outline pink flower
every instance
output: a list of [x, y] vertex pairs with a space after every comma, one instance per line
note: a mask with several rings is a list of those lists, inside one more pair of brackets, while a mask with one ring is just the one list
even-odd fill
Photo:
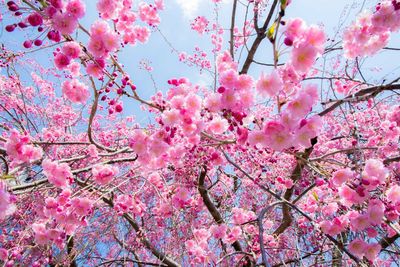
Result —
[[305, 42], [308, 44], [310, 44], [315, 47], [320, 51], [317, 52], [322, 53], [323, 51], [323, 46], [326, 40], [325, 34], [324, 33], [319, 27], [315, 26], [310, 26], [305, 32]]
[[86, 71], [88, 74], [92, 76], [97, 78], [101, 78], [103, 75], [103, 68], [97, 64], [95, 63], [89, 63], [87, 66]]
[[12, 203], [12, 199], [11, 195], [7, 192], [5, 184], [1, 181], [0, 182], [0, 221], [4, 220], [6, 217], [14, 213], [16, 209], [16, 206]]
[[385, 206], [384, 205], [381, 201], [377, 199], [372, 199], [374, 200], [370, 200], [367, 212], [369, 222], [373, 225], [379, 225], [382, 223], [384, 215], [385, 210]]
[[254, 131], [250, 131], [250, 132], [248, 135], [248, 141], [250, 145], [255, 146], [260, 145], [261, 147], [265, 147], [267, 144], [267, 138], [265, 133], [263, 132], [265, 131], [252, 130]]
[[333, 184], [338, 187], [340, 186], [347, 181], [353, 178], [355, 174], [354, 173], [353, 171], [352, 171], [348, 168], [344, 169], [342, 169], [337, 171], [333, 173], [332, 180]]
[[108, 24], [104, 21], [97, 21], [92, 24], [90, 31], [90, 35], [91, 33], [90, 39], [88, 45], [88, 49], [96, 58], [106, 57], [110, 52], [114, 52], [119, 46], [119, 40], [118, 35], [111, 30]]
[[259, 93], [263, 95], [267, 95], [271, 97], [275, 96], [283, 87], [283, 83], [278, 73], [274, 70], [268, 75], [264, 75], [266, 74], [262, 73], [258, 81], [257, 80], [256, 88], [259, 92]]
[[392, 185], [386, 193], [387, 199], [392, 202], [392, 203], [397, 205], [398, 204], [400, 203], [400, 186], [398, 185]]
[[161, 189], [163, 186], [163, 180], [161, 176], [157, 173], [156, 172], [151, 174], [148, 177], [148, 181], [154, 185], [158, 188]]
[[350, 218], [350, 222], [351, 228], [353, 231], [362, 231], [369, 227], [370, 225], [369, 219], [367, 214], [355, 214]]
[[48, 232], [46, 228], [45, 224], [41, 223], [35, 223], [33, 224], [32, 225], [32, 229], [35, 235], [35, 242], [39, 245], [45, 245], [50, 241], [49, 239]]
[[191, 24], [191, 28], [196, 31], [201, 35], [205, 32], [209, 23], [209, 21], [203, 16], [198, 16]]
[[73, 178], [73, 175], [69, 166], [65, 163], [61, 163], [53, 162], [48, 159], [47, 159], [43, 161], [42, 165], [43, 171], [45, 175], [48, 179], [48, 181], [57, 187], [63, 188], [69, 186], [70, 182]]
[[80, 63], [76, 62], [73, 62], [68, 65], [68, 70], [71, 74], [73, 76], [80, 76], [80, 67], [81, 67]]
[[362, 179], [368, 183], [367, 188], [370, 189], [375, 189], [378, 185], [383, 184], [386, 180], [386, 179], [389, 174], [388, 170], [384, 167], [384, 165], [381, 160], [373, 159], [367, 159], [365, 167], [363, 172], [362, 173]]
[[252, 88], [254, 83], [253, 79], [250, 75], [244, 74], [242, 74], [238, 76], [238, 79], [236, 84], [235, 87], [238, 90], [248, 90]]
[[185, 105], [186, 111], [190, 114], [195, 114], [196, 112], [200, 112], [200, 111], [202, 104], [202, 100], [198, 95], [194, 94], [189, 94], [185, 99]]
[[71, 203], [73, 211], [79, 216], [84, 216], [88, 215], [89, 211], [92, 209], [92, 205], [93, 201], [86, 197], [84, 197], [78, 198], [78, 197], [71, 200]]
[[43, 152], [41, 148], [37, 148], [33, 146], [28, 144], [30, 142], [30, 138], [25, 135], [20, 135], [16, 130], [12, 130], [10, 136], [5, 144], [5, 148], [8, 156], [16, 163], [29, 163], [38, 160], [42, 157]]
[[[88, 45], [88, 50], [96, 57], [102, 57], [106, 55], [106, 49], [102, 39], [94, 37], [92, 38], [90, 38]], [[92, 35], [93, 37], [93, 34]]]
[[41, 14], [37, 12], [33, 12], [35, 13], [31, 13], [27, 18], [28, 21], [30, 25], [35, 27], [36, 26], [42, 25], [43, 21], [43, 18]]
[[220, 98], [220, 94], [214, 93], [214, 94], [207, 95], [209, 96], [205, 99], [205, 106], [208, 110], [212, 112], [217, 112], [219, 109], [220, 111], [220, 106], [221, 102]]
[[302, 120], [300, 124], [301, 128], [296, 131], [295, 134], [295, 142], [299, 145], [303, 147], [307, 148], [311, 146], [311, 139], [315, 137], [319, 134], [321, 126], [322, 126], [322, 118], [317, 115], [316, 115], [307, 120]]
[[119, 46], [119, 44], [118, 35], [113, 32], [109, 31], [111, 32], [108, 32], [102, 36], [102, 41], [104, 45], [106, 52], [111, 52], [116, 51]]
[[235, 88], [235, 87], [238, 82], [238, 75], [236, 71], [232, 69], [229, 69], [221, 74], [220, 77], [220, 81], [221, 85], [231, 89]]
[[84, 17], [86, 9], [85, 4], [80, 0], [70, 0], [67, 4], [66, 9], [67, 13], [71, 14], [75, 19], [79, 19]]
[[5, 262], [7, 261], [8, 257], [8, 250], [4, 249], [5, 248], [0, 248], [0, 260], [4, 261]]
[[223, 239], [225, 238], [228, 227], [224, 224], [220, 224], [222, 225], [216, 226], [214, 225], [210, 227], [210, 230], [214, 238], [219, 239]]
[[162, 10], [164, 9], [164, 1], [162, 0], [155, 0], [154, 2], [157, 9]]
[[266, 136], [266, 145], [271, 148], [278, 151], [281, 151], [292, 146], [293, 136], [291, 132], [280, 122], [276, 121], [271, 121], [266, 124], [263, 130]]
[[73, 42], [68, 42], [62, 47], [62, 51], [64, 55], [70, 58], [75, 59], [79, 57], [81, 50], [81, 48], [78, 42], [72, 41]]
[[135, 154], [136, 152], [139, 156], [145, 154], [147, 151], [147, 146], [149, 138], [148, 137], [143, 131], [138, 129], [139, 130], [134, 130], [133, 134], [129, 141], [129, 146], [134, 150]]
[[365, 259], [366, 257], [369, 261], [374, 262], [376, 259], [382, 248], [380, 244], [378, 243], [374, 243], [372, 244], [368, 244], [365, 248], [364, 253]]
[[58, 13], [58, 12], [52, 17], [53, 27], [54, 29], [58, 31], [62, 34], [72, 34], [78, 26], [78, 22], [76, 18], [72, 15], [69, 13]]
[[98, 156], [98, 151], [95, 145], [94, 144], [90, 144], [92, 145], [89, 145], [87, 149], [88, 151], [88, 155], [93, 158], [97, 158]]
[[289, 113], [291, 117], [296, 118], [301, 118], [308, 114], [311, 111], [312, 107], [316, 100], [315, 93], [317, 89], [318, 88], [314, 85], [308, 85], [306, 88], [299, 92], [297, 96], [294, 100], [290, 101], [287, 108], [287, 112]]
[[300, 18], [292, 18], [294, 19], [290, 19], [286, 22], [285, 29], [286, 27], [285, 33], [286, 37], [292, 40], [293, 41], [299, 39], [303, 34], [306, 28], [306, 23]]
[[221, 99], [221, 108], [232, 109], [234, 109], [236, 105], [237, 107], [238, 101], [238, 97], [236, 93], [235, 95], [235, 90], [233, 89], [226, 89], [222, 95], [220, 101]]
[[366, 242], [360, 239], [355, 239], [350, 243], [348, 247], [349, 251], [357, 257], [361, 259], [364, 255], [364, 251], [365, 251], [368, 245]]
[[55, 61], [55, 67], [56, 65], [57, 69], [62, 70], [66, 68], [67, 68], [71, 61], [71, 58], [67, 56], [63, 53], [57, 53], [54, 59]]
[[95, 165], [92, 170], [93, 180], [97, 183], [101, 185], [103, 185], [107, 184], [112, 181], [113, 178], [117, 175], [119, 171], [117, 167], [116, 166], [104, 165]]
[[144, 44], [145, 43], [148, 41], [150, 34], [150, 30], [146, 27], [136, 26], [133, 28], [133, 32], [136, 40], [137, 39], [140, 42]]
[[348, 206], [352, 206], [354, 204], [359, 204], [363, 202], [366, 199], [367, 195], [360, 196], [357, 192], [346, 185], [342, 185], [338, 190], [338, 193], [341, 199], [341, 201], [344, 205]]
[[311, 44], [306, 43], [294, 48], [292, 52], [291, 61], [291, 62], [296, 71], [300, 72], [301, 73], [307, 73], [313, 65], [315, 61], [318, 54], [318, 50], [313, 46]]
[[325, 220], [320, 223], [319, 226], [324, 233], [329, 235], [334, 236], [339, 234], [343, 231], [345, 230], [346, 224], [339, 219], [338, 218], [334, 218], [333, 221], [331, 221]]
[[139, 9], [138, 11], [140, 19], [144, 22], [151, 26], [156, 26], [160, 23], [160, 19], [157, 13], [157, 8], [144, 2], [141, 2], [139, 5]]
[[73, 81], [68, 80], [63, 82], [62, 87], [62, 91], [65, 97], [67, 97], [71, 102], [78, 103], [85, 103], [90, 96], [90, 94], [87, 86], [76, 79], [71, 80]]
[[242, 235], [242, 231], [240, 227], [238, 226], [233, 226], [235, 227], [231, 228], [229, 234], [225, 237], [224, 242], [231, 244], [238, 240]]
[[179, 209], [182, 208], [183, 208], [189, 204], [190, 202], [191, 197], [190, 193], [186, 188], [182, 187], [180, 187], [173, 196], [172, 198], [172, 202], [175, 207]]
[[118, 15], [120, 10], [123, 8], [122, 1], [108, 0], [99, 0], [96, 5], [97, 9], [101, 15], [102, 18], [105, 19], [116, 19]]
[[228, 122], [224, 119], [218, 118], [219, 117], [215, 118], [209, 123], [208, 127], [209, 131], [213, 133], [214, 134], [221, 134], [225, 132], [228, 128], [229, 126]]
[[235, 208], [232, 209], [232, 220], [234, 224], [240, 225], [244, 223], [252, 220], [256, 218], [254, 212], [244, 210], [244, 209], [235, 207]]
[[128, 213], [132, 212], [133, 214], [138, 216], [142, 216], [145, 210], [145, 207], [143, 203], [136, 197], [134, 197], [130, 195], [118, 195], [115, 200], [115, 204], [114, 209], [118, 211], [119, 215], [123, 215], [124, 213]]

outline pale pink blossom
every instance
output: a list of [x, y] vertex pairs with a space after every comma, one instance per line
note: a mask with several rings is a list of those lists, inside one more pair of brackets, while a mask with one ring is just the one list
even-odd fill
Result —
[[338, 187], [349, 180], [351, 181], [351, 180], [354, 176], [355, 175], [353, 171], [352, 171], [348, 168], [344, 169], [341, 169], [333, 173], [332, 180], [333, 184]]
[[283, 82], [277, 71], [273, 70], [269, 75], [264, 75], [266, 74], [262, 73], [258, 81], [257, 80], [256, 88], [260, 94], [265, 95], [267, 95], [271, 97], [275, 96], [283, 87]]
[[93, 179], [97, 184], [104, 185], [109, 183], [115, 178], [119, 171], [118, 167], [109, 165], [97, 165], [93, 167], [92, 171]]
[[400, 203], [400, 186], [396, 184], [394, 185], [392, 185], [386, 192], [387, 199], [396, 205]]
[[74, 80], [67, 80], [63, 82], [62, 87], [62, 91], [64, 96], [72, 102], [77, 103], [85, 103], [90, 96], [90, 94], [87, 86], [76, 79], [72, 79]]
[[79, 57], [81, 50], [81, 48], [78, 42], [72, 41], [73, 42], [68, 42], [62, 47], [62, 51], [64, 55], [72, 59], [75, 59]]
[[364, 253], [368, 245], [366, 242], [360, 239], [355, 239], [350, 243], [348, 247], [349, 251], [357, 257], [361, 259], [364, 255]]
[[78, 22], [76, 17], [73, 15], [69, 13], [56, 13], [52, 18], [53, 28], [58, 31], [62, 34], [72, 34], [78, 26]]
[[16, 130], [12, 130], [10, 135], [8, 139], [5, 144], [5, 149], [9, 157], [16, 163], [29, 163], [40, 159], [43, 153], [42, 149], [29, 144], [30, 140], [29, 136], [19, 134]]
[[79, 19], [83, 18], [85, 14], [86, 8], [85, 4], [80, 0], [71, 0], [67, 3], [66, 8], [67, 13], [71, 14], [74, 18]]
[[7, 217], [11, 215], [16, 211], [16, 207], [13, 203], [11, 194], [7, 192], [5, 182], [4, 184], [1, 180], [0, 183], [0, 221], [4, 220]]
[[57, 187], [64, 188], [70, 185], [72, 178], [73, 180], [73, 175], [69, 166], [67, 163], [61, 163], [53, 162], [48, 159], [47, 159], [43, 161], [42, 165], [43, 171], [47, 178], [49, 182], [56, 186]]
[[229, 126], [228, 122], [224, 119], [218, 118], [219, 117], [215, 118], [209, 123], [208, 128], [211, 133], [216, 134], [221, 134], [225, 132], [228, 128]]

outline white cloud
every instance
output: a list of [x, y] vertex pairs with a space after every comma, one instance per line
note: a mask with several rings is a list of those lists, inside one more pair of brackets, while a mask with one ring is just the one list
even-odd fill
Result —
[[[203, 7], [208, 6], [212, 11], [213, 7], [213, 4], [211, 0], [175, 0], [175, 1], [179, 6], [182, 10], [183, 13], [186, 18], [190, 18], [191, 19], [198, 15], [200, 8], [205, 8]], [[231, 3], [230, 0], [224, 0], [220, 1], [219, 5], [226, 5]]]
[[199, 8], [201, 0], [175, 0], [182, 10], [184, 14], [184, 16], [188, 18], [192, 18], [195, 15]]

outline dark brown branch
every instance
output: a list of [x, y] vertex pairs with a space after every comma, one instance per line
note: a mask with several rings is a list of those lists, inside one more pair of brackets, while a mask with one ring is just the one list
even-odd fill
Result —
[[70, 259], [70, 267], [76, 267], [78, 266], [75, 259], [76, 257], [75, 253], [73, 252], [74, 244], [74, 240], [73, 236], [67, 236], [67, 252]]
[[[153, 255], [163, 263], [170, 267], [180, 267], [180, 265], [172, 259], [167, 256], [167, 255], [160, 251], [143, 235], [143, 231], [142, 230], [138, 224], [130, 215], [125, 213], [123, 217], [132, 227], [136, 232], [137, 233], [142, 244], [149, 250], [150, 250]], [[112, 200], [105, 197], [101, 199], [112, 208], [114, 207], [114, 204]]]
[[393, 162], [395, 162], [400, 161], [400, 156], [395, 156], [397, 157], [388, 158], [383, 161], [384, 164], [387, 165]]
[[[313, 138], [311, 144], [312, 142], [312, 146], [306, 149], [299, 159], [297, 159], [297, 163], [290, 177], [294, 185], [301, 177], [303, 168], [305, 163], [304, 164], [304, 159], [308, 159], [313, 150], [314, 146], [317, 142], [317, 138]], [[281, 234], [291, 225], [292, 221], [292, 217], [290, 213], [290, 207], [286, 204], [284, 204], [282, 208], [283, 217], [281, 223], [277, 229], [275, 230], [273, 234], [278, 236]], [[294, 192], [294, 186], [285, 191], [283, 198], [284, 200], [289, 201], [290, 201], [292, 196]]]
[[[146, 265], [147, 266], [154, 266], [163, 267], [167, 267], [168, 265], [161, 264], [157, 263], [147, 262], [135, 260], [130, 259], [126, 258], [122, 258], [124, 259], [118, 259], [108, 260], [103, 262], [96, 266], [100, 266], [113, 263], [120, 262], [124, 263], [129, 262], [138, 264], [138, 266]], [[119, 266], [121, 265], [116, 265]], [[123, 266], [125, 266], [124, 264]]]
[[249, 71], [250, 66], [253, 62], [254, 57], [257, 50], [262, 41], [266, 38], [266, 32], [269, 24], [271, 20], [278, 2], [278, 0], [274, 0], [268, 15], [266, 19], [262, 28], [257, 32], [257, 36], [253, 43], [247, 56], [243, 66], [240, 72], [240, 74], [245, 74]]
[[400, 236], [399, 234], [395, 234], [394, 236], [390, 237], [385, 237], [380, 240], [379, 243], [381, 245], [382, 249], [384, 249], [392, 245]]
[[[10, 187], [10, 191], [15, 192], [31, 188], [33, 188], [40, 185], [45, 184], [48, 182], [48, 178], [44, 178], [34, 182], [17, 186]], [[136, 161], [137, 157], [137, 154], [135, 157], [131, 158], [118, 158], [106, 161], [101, 163], [102, 164], [108, 164], [119, 163]], [[77, 174], [85, 172], [91, 171], [92, 169], [96, 164], [95, 165], [91, 165], [83, 168], [72, 170], [72, 174]]]
[[272, 267], [276, 267], [285, 266], [292, 263], [297, 263], [301, 261], [302, 260], [314, 255], [316, 251], [309, 253], [301, 257], [289, 260], [286, 261], [278, 264], [273, 265]]
[[265, 267], [266, 265], [267, 267], [267, 255], [265, 249], [263, 235], [264, 232], [263, 221], [265, 215], [270, 209], [279, 204], [283, 204], [285, 202], [279, 201], [281, 202], [275, 202], [262, 209], [259, 215], [257, 220], [259, 229], [259, 240], [261, 253], [262, 257], [262, 261]]
[[[213, 203], [208, 194], [207, 188], [205, 185], [205, 180], [207, 172], [207, 170], [206, 166], [204, 166], [201, 171], [199, 176], [199, 180], [198, 189], [201, 196], [205, 205], [212, 216], [215, 222], [219, 225], [225, 223], [225, 222], [221, 215]], [[232, 245], [235, 250], [239, 252], [243, 252], [243, 250], [239, 242], [240, 241], [235, 241]]]
[[363, 89], [352, 95], [350, 95], [342, 99], [335, 101], [335, 103], [321, 112], [320, 111], [319, 116], [323, 116], [329, 113], [338, 107], [347, 102], [366, 100], [366, 99], [374, 97], [380, 93], [384, 91], [387, 91], [396, 90], [400, 89], [400, 84], [390, 84], [386, 85], [383, 85], [370, 87], [365, 89]]
[[232, 15], [231, 20], [230, 37], [230, 52], [232, 59], [233, 61], [234, 59], [234, 32], [235, 22], [236, 12], [237, 4], [237, 0], [234, 0], [233, 3]]

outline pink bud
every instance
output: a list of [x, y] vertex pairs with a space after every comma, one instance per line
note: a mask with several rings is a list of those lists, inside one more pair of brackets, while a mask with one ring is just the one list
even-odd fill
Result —
[[219, 92], [217, 93], [221, 93], [221, 94], [225, 92], [225, 87], [221, 86], [222, 87], [219, 87], [217, 91]]
[[42, 40], [38, 39], [34, 41], [34, 45], [37, 46], [41, 46], [42, 44]]
[[41, 15], [39, 13], [35, 12], [35, 13], [30, 14], [27, 19], [29, 23], [33, 26], [38, 26], [42, 24], [43, 23], [43, 19]]
[[19, 10], [19, 6], [15, 4], [13, 4], [8, 7], [10, 11], [14, 11], [12, 12], [17, 11]]
[[317, 178], [315, 181], [315, 182], [317, 186], [322, 186], [324, 184], [324, 180], [320, 178]]
[[115, 111], [119, 113], [120, 111], [121, 113], [123, 109], [122, 105], [118, 104], [115, 106]]
[[21, 22], [19, 22], [18, 25], [20, 28], [25, 28], [29, 26], [25, 24], [27, 23]]
[[32, 41], [30, 40], [26, 40], [23, 44], [24, 47], [28, 49], [29, 48], [32, 46]]
[[292, 46], [293, 44], [293, 40], [289, 39], [291, 38], [286, 37], [284, 40], [284, 44], [288, 46]]
[[14, 25], [7, 25], [5, 28], [7, 32], [13, 32], [15, 30], [16, 26]]

